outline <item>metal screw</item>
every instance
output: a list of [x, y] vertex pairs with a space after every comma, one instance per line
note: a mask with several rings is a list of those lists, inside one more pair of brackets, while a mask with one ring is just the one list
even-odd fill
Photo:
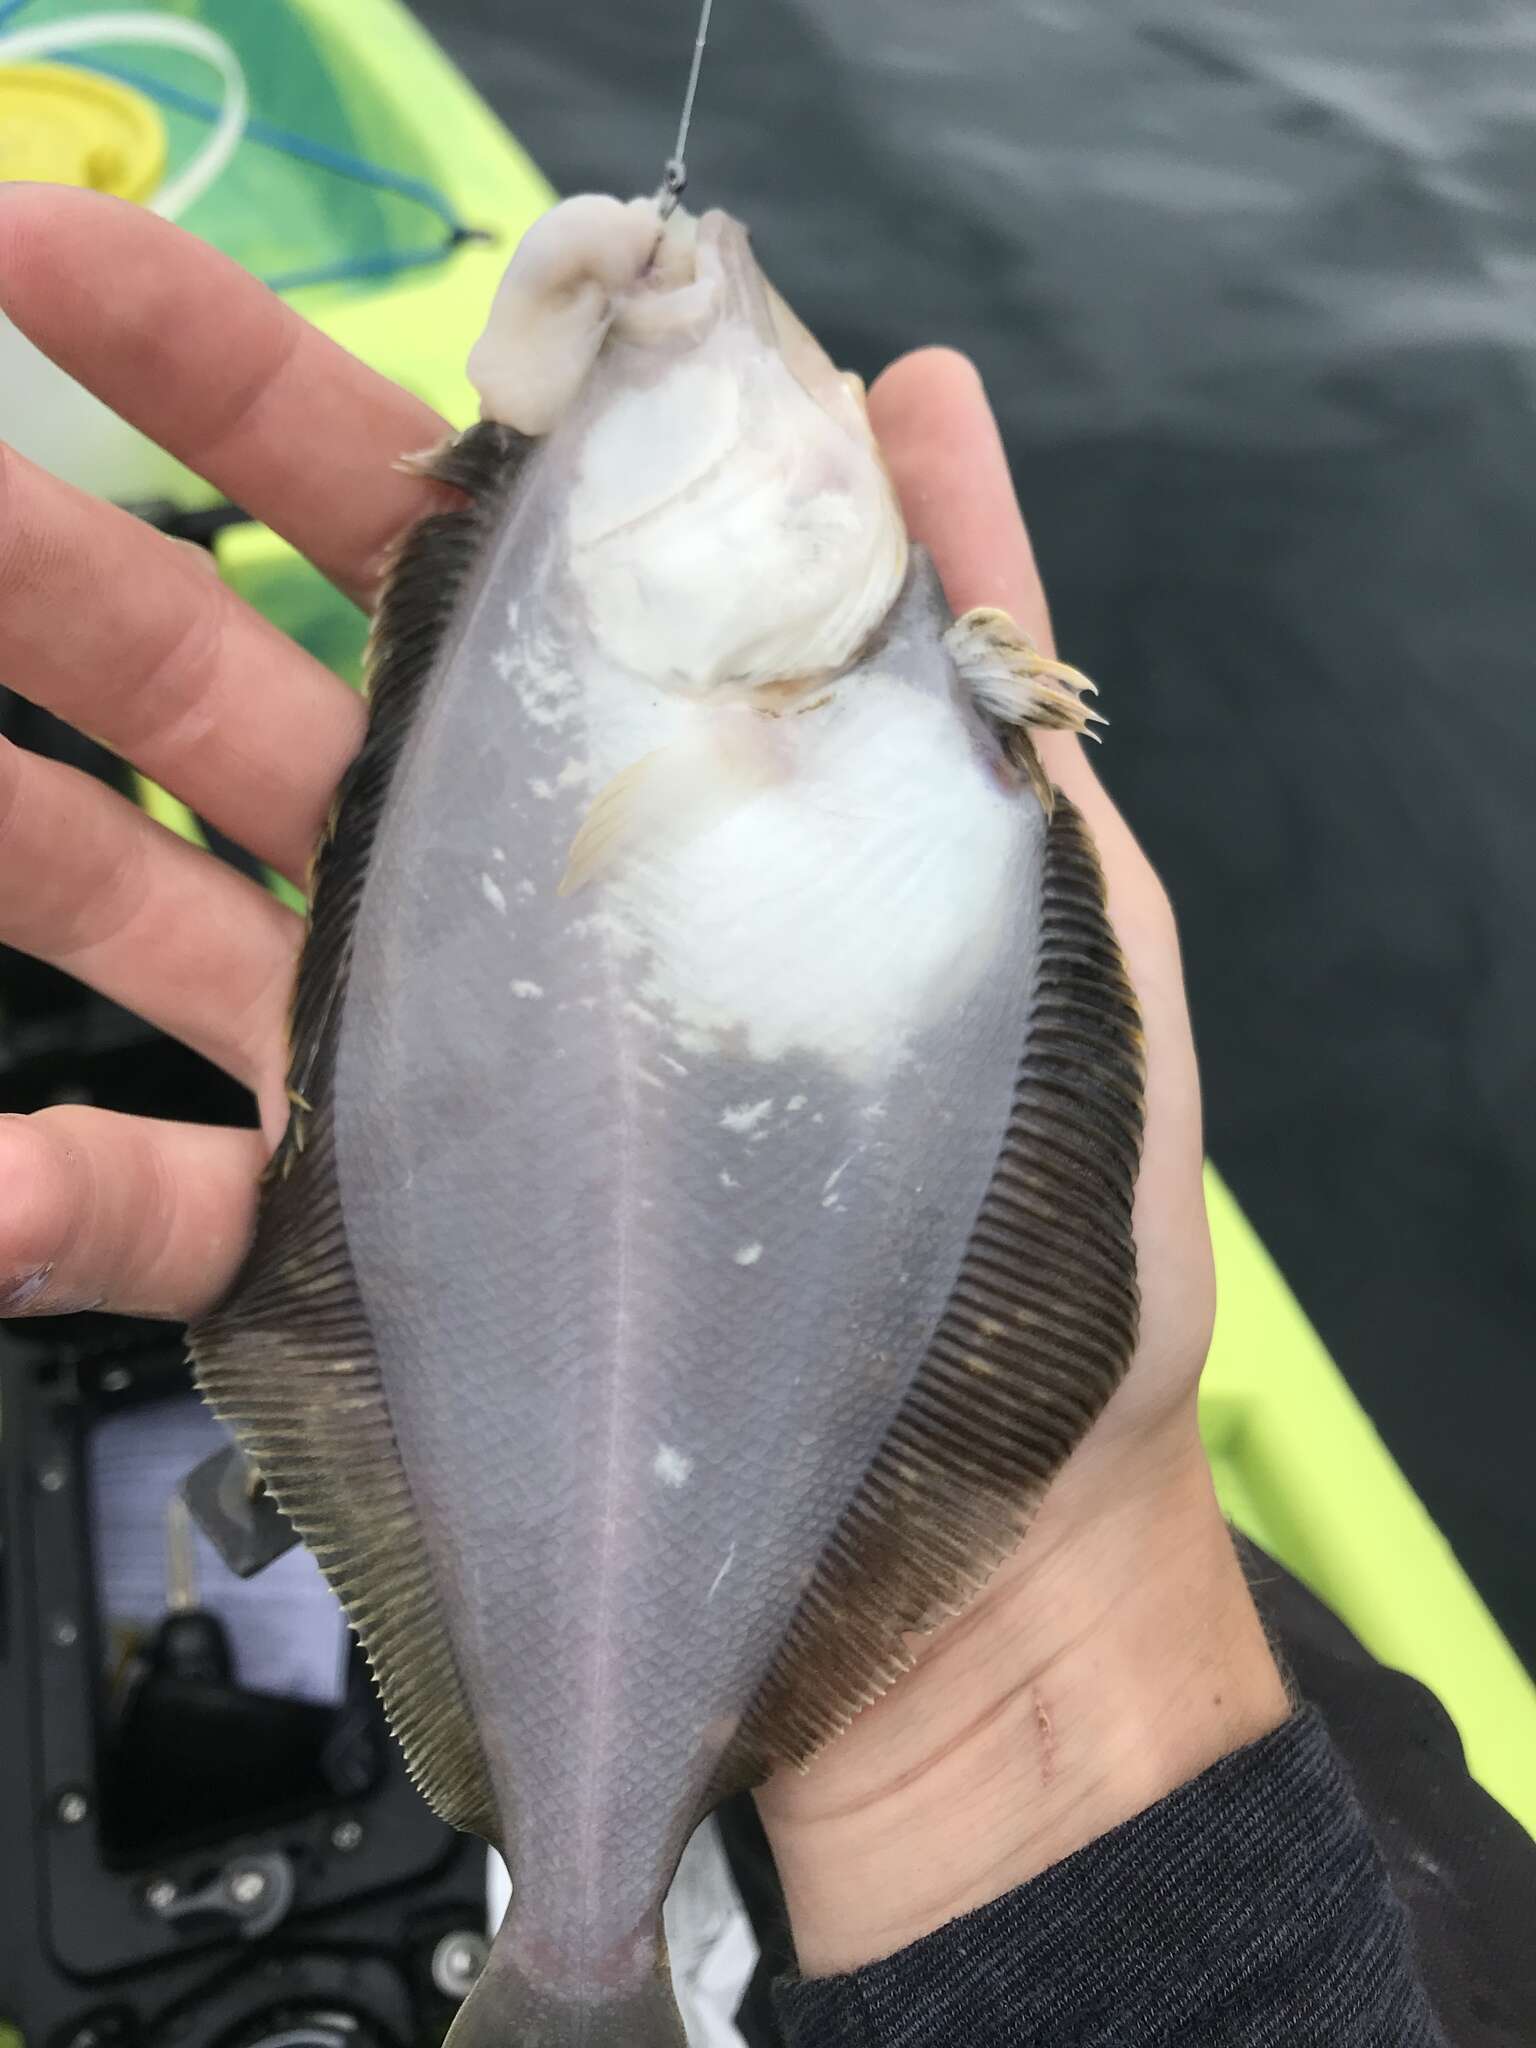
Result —
[[334, 1848], [343, 1853], [353, 1853], [361, 1846], [364, 1836], [363, 1824], [354, 1818], [344, 1818], [336, 1822], [331, 1831], [330, 1839]]
[[252, 1868], [235, 1870], [227, 1879], [227, 1891], [234, 1904], [241, 1907], [252, 1907], [265, 1896], [269, 1880], [262, 1871]]
[[104, 1372], [101, 1377], [100, 1384], [102, 1391], [114, 1394], [126, 1391], [132, 1384], [132, 1375], [126, 1367], [116, 1365]]
[[467, 1997], [484, 1968], [489, 1953], [487, 1941], [479, 1934], [467, 1929], [446, 1934], [436, 1945], [431, 1959], [431, 1973], [434, 1984], [444, 1996], [460, 2001]]
[[86, 1794], [78, 1789], [69, 1789], [60, 1794], [55, 1803], [55, 1812], [59, 1821], [66, 1826], [75, 1826], [84, 1822], [90, 1814], [90, 1801]]
[[38, 1483], [42, 1491], [52, 1494], [62, 1491], [67, 1483], [67, 1470], [61, 1463], [51, 1463], [41, 1468], [38, 1474]]
[[144, 1893], [145, 1902], [152, 1911], [162, 1916], [170, 1912], [178, 1901], [179, 1893], [176, 1883], [168, 1878], [160, 1878], [149, 1882]]
[[78, 1640], [78, 1628], [75, 1622], [67, 1616], [61, 1616], [54, 1619], [49, 1630], [50, 1641], [57, 1647], [64, 1648], [72, 1647]]

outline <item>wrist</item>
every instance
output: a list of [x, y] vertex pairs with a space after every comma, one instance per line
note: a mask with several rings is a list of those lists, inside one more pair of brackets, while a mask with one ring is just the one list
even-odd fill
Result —
[[780, 1773], [760, 1794], [805, 1975], [845, 1970], [901, 1947], [1015, 1887], [1152, 1804], [1287, 1717], [1288, 1703], [1216, 1502], [1192, 1423], [1181, 1423], [1169, 1455], [1098, 1454], [1091, 1440], [1054, 1486], [1021, 1549], [965, 1614], [930, 1640], [916, 1669], [802, 1773]]

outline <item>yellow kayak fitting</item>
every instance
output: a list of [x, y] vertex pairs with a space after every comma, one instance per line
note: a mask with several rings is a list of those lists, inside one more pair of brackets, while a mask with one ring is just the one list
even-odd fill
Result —
[[32, 180], [91, 189], [131, 201], [146, 202], [161, 184], [167, 162], [168, 142], [165, 123], [152, 100], [130, 87], [86, 71], [48, 63], [0, 65], [0, 180]]

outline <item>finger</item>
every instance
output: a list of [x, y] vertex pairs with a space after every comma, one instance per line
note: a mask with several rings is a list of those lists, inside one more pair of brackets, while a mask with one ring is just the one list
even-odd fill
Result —
[[[1198, 1077], [1185, 1000], [1177, 937], [1167, 897], [1131, 832], [1093, 771], [1079, 742], [1067, 732], [1033, 734], [1052, 780], [1072, 797], [1087, 818], [1103, 866], [1109, 910], [1140, 1003], [1146, 1046], [1146, 1131], [1136, 1202], [1144, 1332], [1188, 1329], [1185, 1301], [1198, 1298], [1205, 1279]], [[891, 468], [913, 536], [930, 550], [956, 613], [980, 604], [1008, 609], [1045, 648], [1051, 644], [1045, 599], [995, 421], [973, 366], [947, 350], [924, 350], [893, 365], [870, 391], [870, 414]]]
[[109, 745], [237, 841], [296, 881], [303, 877], [336, 783], [360, 741], [366, 714], [357, 694], [231, 593], [206, 567], [206, 553], [176, 546], [137, 519], [69, 487], [0, 446], [0, 677], [18, 692]]
[[[956, 614], [978, 604], [1007, 609], [1046, 650], [1052, 646], [1048, 609], [1035, 559], [1009, 474], [1005, 451], [980, 378], [968, 359], [949, 349], [925, 349], [899, 359], [869, 391], [870, 415], [896, 484], [912, 536], [929, 549]], [[1032, 735], [1053, 781], [1074, 799], [1088, 819], [1106, 871], [1111, 913], [1127, 947], [1138, 987], [1149, 988], [1178, 978], [1178, 960], [1165, 899], [1147, 860], [1072, 733], [1038, 730]]]
[[135, 205], [65, 188], [16, 184], [0, 188], [0, 309], [58, 365], [247, 511], [283, 535], [342, 587], [363, 601], [374, 589], [385, 547], [431, 498], [430, 487], [391, 470], [394, 460], [440, 440], [445, 424], [430, 408], [341, 349], [221, 253]]
[[[912, 537], [929, 550], [956, 616], [978, 605], [1003, 608], [1048, 652], [1055, 650], [1047, 601], [1012, 481], [1002, 440], [979, 375], [966, 357], [950, 349], [926, 348], [902, 358], [885, 371], [869, 392], [870, 417], [892, 473]], [[1090, 801], [1097, 782], [1074, 735], [1047, 730], [1033, 737], [1054, 779], [1078, 799]]]
[[253, 1225], [259, 1174], [266, 1149], [258, 1133], [165, 1122], [70, 1105], [0, 1119], [0, 1315], [50, 1314], [90, 1307], [131, 1314], [184, 1318], [202, 1312], [225, 1292], [235, 1275]]
[[927, 348], [901, 358], [876, 381], [869, 394], [870, 417], [895, 482], [911, 535], [931, 554], [955, 613], [983, 605], [1004, 608], [1048, 651], [1053, 643], [1046, 599], [1011, 480], [1001, 439], [978, 373], [967, 358], [951, 349]]
[[303, 923], [268, 891], [171, 833], [88, 774], [0, 741], [0, 941], [60, 968], [197, 1050], [248, 1086], [272, 1092], [284, 1050], [285, 1022]]

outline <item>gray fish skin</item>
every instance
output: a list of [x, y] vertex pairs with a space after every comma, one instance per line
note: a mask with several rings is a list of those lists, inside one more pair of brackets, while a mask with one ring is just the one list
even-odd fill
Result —
[[[519, 488], [399, 771], [360, 911], [338, 1056], [336, 1130], [343, 1213], [403, 1459], [504, 1822], [514, 1901], [499, 1946], [520, 1977], [574, 2008], [637, 1994], [657, 1966], [658, 1910], [673, 1867], [823, 1549], [922, 1361], [994, 1166], [1029, 1009], [1042, 811], [1005, 773], [940, 644], [951, 617], [927, 563], [916, 563], [886, 633], [816, 709], [775, 719], [689, 704], [617, 669], [574, 597], [568, 515], [593, 427], [656, 369], [653, 350], [610, 345]], [[676, 845], [658, 831], [609, 877], [562, 898], [561, 873], [598, 783], [708, 716], [750, 721], [779, 778]], [[754, 277], [740, 231], [722, 225], [716, 244], [738, 287]], [[750, 375], [770, 345], [754, 332], [740, 353]]]

